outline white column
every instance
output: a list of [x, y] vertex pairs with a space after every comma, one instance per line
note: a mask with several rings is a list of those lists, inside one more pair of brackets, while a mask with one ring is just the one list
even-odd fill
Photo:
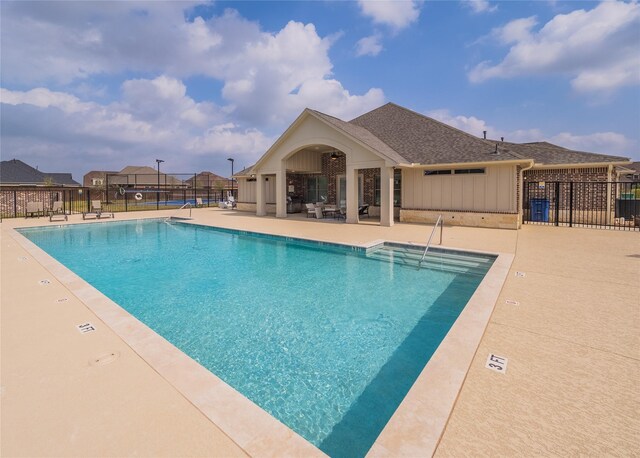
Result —
[[380, 225], [388, 227], [393, 226], [394, 222], [393, 191], [394, 193], [394, 171], [392, 167], [383, 167], [380, 168], [380, 188], [381, 192], [380, 213]]
[[356, 224], [359, 222], [358, 215], [358, 184], [357, 169], [353, 166], [347, 163], [346, 168], [346, 202], [347, 208], [346, 223]]
[[266, 216], [267, 212], [266, 212], [265, 189], [265, 177], [261, 174], [256, 174], [256, 216]]
[[276, 172], [275, 182], [276, 190], [276, 217], [281, 218], [287, 218], [286, 199], [286, 169], [284, 165], [284, 160], [281, 164], [280, 170]]

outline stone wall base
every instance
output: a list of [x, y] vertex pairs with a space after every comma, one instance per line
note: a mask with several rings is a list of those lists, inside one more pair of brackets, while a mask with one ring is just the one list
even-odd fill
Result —
[[[257, 208], [256, 203], [250, 203], [238, 202], [237, 205], [236, 210], [239, 211], [253, 212], [255, 215]], [[276, 204], [266, 204], [267, 214], [271, 214], [276, 215]]]
[[481, 213], [477, 212], [434, 211], [428, 210], [414, 210], [400, 209], [400, 222], [434, 224], [441, 213], [443, 216], [445, 225], [508, 229], [519, 229], [521, 219], [518, 214]]

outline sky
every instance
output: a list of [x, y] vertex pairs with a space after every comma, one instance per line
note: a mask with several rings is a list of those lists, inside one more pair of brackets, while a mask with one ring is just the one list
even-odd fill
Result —
[[71, 172], [78, 182], [90, 170], [118, 171], [129, 165], [156, 167], [156, 159], [162, 159], [163, 173], [212, 172], [229, 177], [233, 157], [236, 171], [256, 162], [307, 106], [347, 121], [390, 101], [473, 134], [517, 142], [547, 141], [576, 150], [623, 156], [640, 161], [640, 6], [639, 2], [486, 1], [180, 1], [176, 2], [6, 1], [0, 2], [0, 157], [4, 160], [17, 158], [45, 172]]

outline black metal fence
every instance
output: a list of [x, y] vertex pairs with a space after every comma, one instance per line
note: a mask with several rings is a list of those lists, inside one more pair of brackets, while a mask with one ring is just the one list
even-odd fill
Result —
[[[100, 200], [103, 210], [111, 212], [123, 212], [178, 208], [189, 202], [194, 206], [201, 203], [204, 207], [217, 206], [218, 201], [225, 200], [231, 192], [223, 189], [175, 187], [168, 186], [154, 189], [147, 187], [131, 187], [113, 185], [108, 187], [46, 187], [26, 186], [4, 187], [0, 188], [0, 218], [27, 217], [27, 202], [40, 202], [44, 215], [53, 207], [53, 203], [60, 200], [66, 214], [77, 214], [87, 212], [91, 209], [91, 201]], [[236, 197], [237, 189], [233, 189]]]
[[640, 230], [640, 182], [525, 182], [523, 192], [523, 219], [525, 224], [536, 224], [575, 227], [605, 228], [636, 231]]

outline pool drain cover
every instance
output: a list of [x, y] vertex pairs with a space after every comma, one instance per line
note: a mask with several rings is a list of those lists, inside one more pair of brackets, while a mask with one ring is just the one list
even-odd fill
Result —
[[103, 366], [109, 364], [113, 362], [120, 357], [120, 352], [110, 352], [98, 356], [89, 360], [89, 364], [92, 366]]

